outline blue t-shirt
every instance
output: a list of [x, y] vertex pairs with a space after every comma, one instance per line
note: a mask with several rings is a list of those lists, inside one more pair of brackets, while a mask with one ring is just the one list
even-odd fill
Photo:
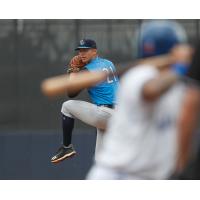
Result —
[[107, 76], [107, 80], [94, 86], [89, 88], [88, 91], [88, 92], [93, 103], [97, 105], [106, 104], [115, 104], [116, 102], [116, 91], [118, 87], [119, 83], [119, 79], [118, 78], [114, 73], [116, 70], [115, 66], [114, 65], [111, 61], [97, 57], [89, 62], [85, 67], [88, 71], [102, 71], [111, 72], [111, 74], [114, 74], [108, 77]]

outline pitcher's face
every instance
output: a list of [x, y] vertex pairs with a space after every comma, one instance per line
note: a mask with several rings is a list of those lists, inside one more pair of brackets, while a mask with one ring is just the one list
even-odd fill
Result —
[[82, 62], [86, 63], [91, 62], [89, 61], [97, 56], [97, 49], [94, 49], [90, 48], [88, 49], [79, 49], [78, 54], [81, 58], [82, 60]]

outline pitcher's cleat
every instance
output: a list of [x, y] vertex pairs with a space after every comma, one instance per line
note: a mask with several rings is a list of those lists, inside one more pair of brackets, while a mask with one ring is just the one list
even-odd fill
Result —
[[63, 161], [63, 160], [71, 157], [75, 155], [76, 153], [76, 151], [74, 149], [72, 144], [71, 144], [67, 147], [64, 146], [64, 145], [59, 148], [55, 156], [52, 157], [51, 160], [52, 163], [57, 163]]

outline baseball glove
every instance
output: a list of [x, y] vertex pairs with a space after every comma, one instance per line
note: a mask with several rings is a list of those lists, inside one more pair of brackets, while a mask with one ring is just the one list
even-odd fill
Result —
[[86, 64], [87, 63], [83, 63], [79, 55], [77, 55], [73, 57], [69, 63], [67, 73], [75, 73], [80, 71], [82, 67], [83, 68]]

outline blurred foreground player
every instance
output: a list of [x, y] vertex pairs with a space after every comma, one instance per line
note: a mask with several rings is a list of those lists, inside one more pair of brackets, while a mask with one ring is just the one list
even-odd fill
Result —
[[[186, 161], [182, 156], [179, 148], [183, 148], [180, 144], [180, 127], [184, 121], [180, 119], [180, 115], [187, 88], [185, 84], [178, 79], [185, 75], [189, 68], [192, 51], [190, 47], [186, 45], [174, 46], [186, 42], [186, 36], [184, 31], [180, 25], [172, 21], [151, 21], [143, 24], [140, 35], [139, 48], [140, 56], [143, 58], [160, 55], [172, 52], [174, 63], [173, 65], [167, 65], [162, 68], [157, 68], [146, 63], [135, 67], [127, 72], [122, 78], [117, 98], [117, 108], [110, 121], [101, 149], [96, 156], [96, 161], [94, 165], [88, 173], [87, 179], [168, 179], [176, 170], [176, 173], [184, 167]], [[192, 129], [188, 130], [187, 135], [188, 143], [184, 148], [188, 152]], [[189, 104], [193, 104], [190, 100]], [[187, 123], [185, 119], [184, 123]]]
[[[91, 99], [92, 103], [87, 102], [83, 101], [73, 100], [69, 100], [63, 103], [61, 111], [62, 115], [63, 135], [63, 141], [62, 146], [58, 150], [56, 154], [52, 157], [51, 162], [53, 163], [57, 163], [76, 154], [72, 144], [72, 133], [74, 126], [74, 122], [75, 118], [80, 120], [87, 124], [97, 128], [97, 133], [96, 152], [99, 148], [103, 137], [103, 133], [106, 127], [108, 119], [111, 117], [115, 104], [115, 94], [119, 83], [118, 78], [114, 73], [116, 71], [115, 67], [111, 61], [98, 57], [96, 42], [92, 40], [88, 39], [84, 39], [80, 41], [78, 47], [74, 50], [78, 51], [78, 55], [71, 60], [70, 65], [68, 71], [72, 80], [75, 75], [83, 70], [88, 70], [89, 72], [100, 71], [104, 71], [113, 74], [107, 78], [107, 80], [92, 87], [88, 88], [88, 92]], [[78, 95], [80, 91], [68, 94], [70, 98]]]

